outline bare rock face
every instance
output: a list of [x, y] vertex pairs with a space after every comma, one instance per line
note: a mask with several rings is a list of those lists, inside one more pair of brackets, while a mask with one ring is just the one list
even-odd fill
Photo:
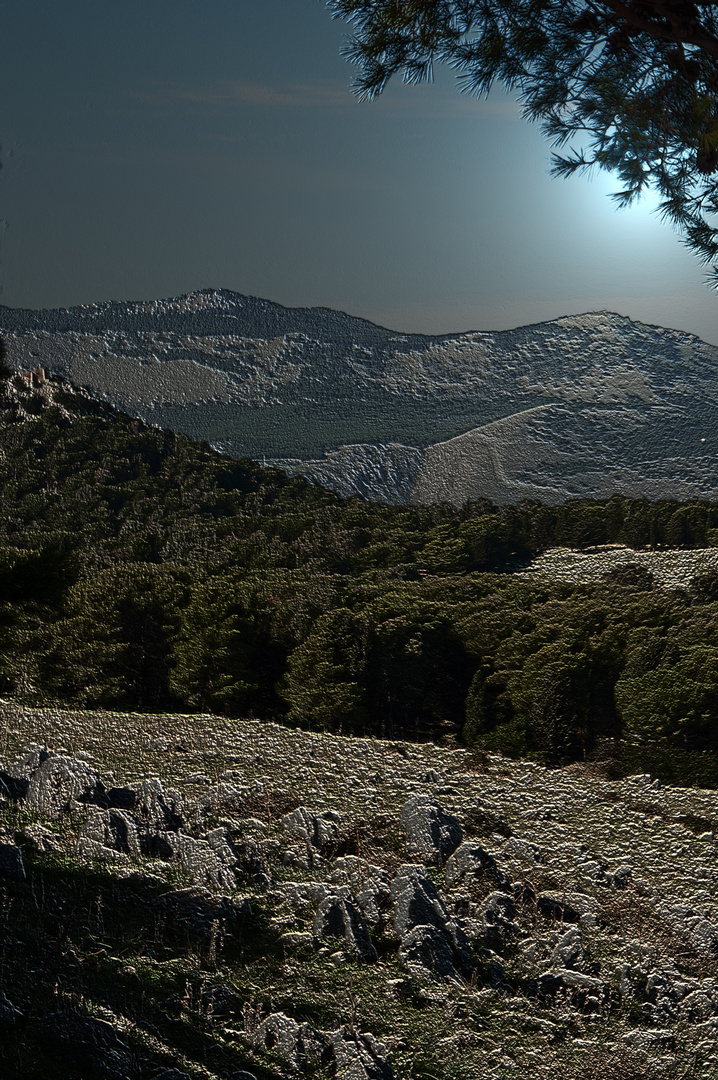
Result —
[[49, 819], [57, 819], [76, 802], [93, 803], [102, 798], [104, 790], [97, 774], [85, 761], [67, 755], [59, 755], [45, 759], [33, 774], [28, 786], [26, 796], [27, 807], [38, 812]]

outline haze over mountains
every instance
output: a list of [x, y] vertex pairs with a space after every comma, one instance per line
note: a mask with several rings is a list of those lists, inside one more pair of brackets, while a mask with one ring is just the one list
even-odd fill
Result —
[[295, 309], [225, 290], [204, 290], [171, 299], [146, 302], [109, 302], [71, 308], [36, 311], [0, 307], [0, 332], [7, 341], [10, 363], [21, 371], [41, 366], [132, 415], [205, 441], [232, 457], [250, 457], [308, 477], [344, 495], [359, 494], [389, 503], [447, 501], [457, 505], [482, 496], [502, 505], [531, 497], [553, 505], [572, 497], [604, 498], [616, 493], [652, 499], [718, 499], [718, 349], [685, 332], [647, 325], [607, 311], [586, 313], [505, 331], [428, 336], [397, 333], [327, 308]]

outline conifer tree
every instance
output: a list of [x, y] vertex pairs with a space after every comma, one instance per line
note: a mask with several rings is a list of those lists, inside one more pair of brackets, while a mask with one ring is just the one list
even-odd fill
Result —
[[[397, 71], [409, 84], [432, 78], [433, 62], [446, 62], [459, 73], [460, 88], [474, 94], [488, 94], [495, 79], [520, 90], [524, 119], [542, 121], [542, 132], [559, 148], [579, 132], [589, 132], [595, 154], [587, 160], [582, 149], [566, 159], [553, 153], [551, 175], [565, 176], [597, 166], [617, 173], [626, 188], [611, 195], [621, 207], [629, 205], [647, 187], [655, 186], [662, 198], [657, 212], [686, 235], [682, 241], [706, 264], [718, 257], [718, 232], [703, 215], [718, 213], [718, 5], [680, 0], [415, 0], [327, 0], [333, 18], [345, 18], [353, 24], [355, 35], [341, 53], [363, 70], [353, 89], [360, 99], [373, 99]], [[705, 283], [718, 290], [718, 266], [714, 266]]]

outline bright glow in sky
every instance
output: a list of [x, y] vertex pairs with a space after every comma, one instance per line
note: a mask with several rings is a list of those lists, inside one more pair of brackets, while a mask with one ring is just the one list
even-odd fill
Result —
[[286, 304], [337, 308], [396, 330], [432, 333], [504, 329], [603, 308], [646, 322], [686, 330], [718, 346], [718, 294], [703, 283], [708, 270], [680, 241], [680, 235], [650, 210], [660, 199], [652, 192], [628, 210], [618, 210], [608, 194], [621, 188], [618, 178], [595, 169], [590, 177], [550, 178], [550, 146], [537, 125], [521, 120], [519, 99], [497, 84], [487, 101], [460, 94], [453, 72], [440, 68], [434, 84], [409, 87], [396, 80], [373, 102], [359, 103], [348, 90], [356, 71], [339, 56], [350, 26], [332, 18], [321, 0], [52, 0], [3, 0], [4, 62], [0, 72], [0, 220], [0, 302], [12, 307], [55, 307], [106, 300], [163, 298], [202, 288], [223, 287]]

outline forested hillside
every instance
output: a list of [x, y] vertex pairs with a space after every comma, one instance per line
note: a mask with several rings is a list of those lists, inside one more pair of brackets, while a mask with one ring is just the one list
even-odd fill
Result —
[[463, 506], [397, 507], [347, 499], [255, 463], [227, 459], [203, 444], [127, 417], [58, 382], [33, 388], [16, 375], [0, 383], [0, 636], [0, 694], [26, 704], [56, 703], [139, 711], [208, 711], [273, 720], [342, 733], [479, 745], [556, 764], [584, 758], [610, 744], [613, 760], [652, 766], [683, 782], [718, 783], [718, 575], [702, 574], [685, 590], [659, 588], [644, 568], [620, 568], [591, 586], [522, 579], [511, 573], [554, 544], [580, 548], [617, 541], [632, 547], [704, 547], [718, 541], [718, 505], [612, 499], [601, 502], [575, 501], [551, 508], [532, 501], [499, 509], [484, 501]]

